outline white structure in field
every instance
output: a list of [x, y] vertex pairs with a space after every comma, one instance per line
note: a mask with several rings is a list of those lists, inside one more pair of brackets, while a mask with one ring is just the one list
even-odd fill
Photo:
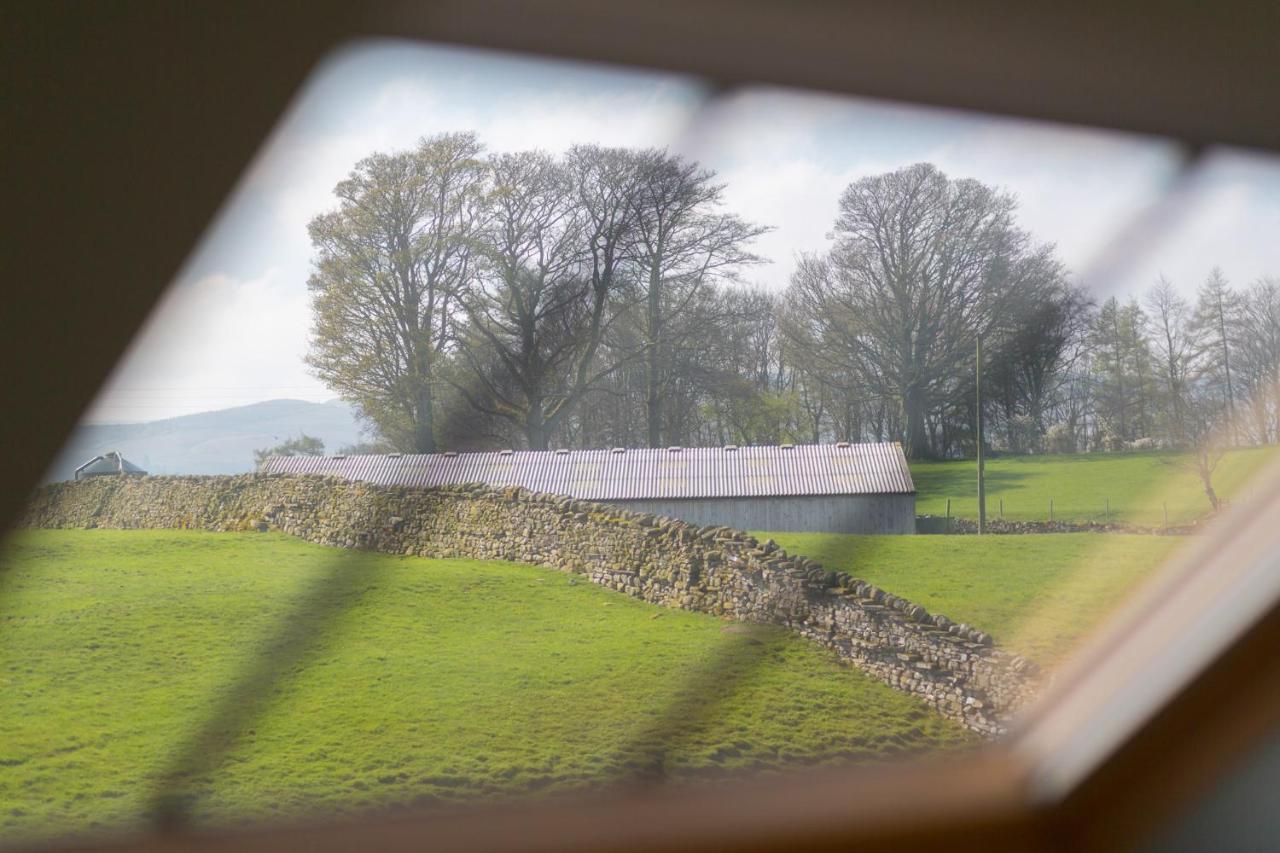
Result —
[[124, 459], [118, 451], [111, 451], [92, 458], [77, 467], [73, 473], [73, 479], [77, 481], [93, 477], [104, 476], [145, 476], [148, 472]]
[[900, 444], [884, 443], [740, 447], [530, 451], [306, 457], [271, 457], [262, 464], [263, 472], [328, 475], [386, 485], [429, 486], [478, 482], [492, 486], [513, 486], [621, 506], [634, 511], [669, 516], [701, 525], [724, 525], [747, 530], [776, 530], [884, 534], [906, 534], [915, 532], [915, 488]]

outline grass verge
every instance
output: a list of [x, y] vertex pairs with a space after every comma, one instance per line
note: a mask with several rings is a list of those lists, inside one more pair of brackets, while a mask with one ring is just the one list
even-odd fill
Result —
[[326, 549], [281, 535], [97, 530], [22, 532], [0, 554], [0, 831], [7, 839], [131, 826], [152, 808], [157, 791], [173, 790], [195, 821], [204, 823], [423, 802], [458, 801], [591, 786], [658, 772], [677, 779], [799, 764], [881, 760], [903, 753], [963, 746], [973, 737], [917, 702], [840, 663], [829, 653], [779, 629], [740, 626], [705, 615], [658, 608], [552, 570], [501, 562], [418, 559]]
[[968, 623], [991, 634], [999, 644], [1049, 666], [1061, 660], [1075, 644], [1185, 540], [1181, 537], [1119, 534], [1043, 534], [972, 536], [863, 536], [843, 534], [777, 532], [755, 534], [760, 537], [772, 537], [790, 553], [804, 554], [832, 570], [846, 571], [956, 621]]

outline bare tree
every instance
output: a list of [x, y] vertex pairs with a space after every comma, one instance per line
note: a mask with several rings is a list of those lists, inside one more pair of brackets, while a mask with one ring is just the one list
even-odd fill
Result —
[[1252, 418], [1256, 440], [1262, 443], [1280, 442], [1280, 278], [1266, 277], [1257, 281], [1241, 296], [1237, 353], [1237, 372]]
[[1162, 275], [1146, 295], [1148, 330], [1156, 355], [1162, 366], [1162, 378], [1168, 431], [1174, 444], [1182, 446], [1188, 442], [1187, 411], [1188, 380], [1197, 345], [1191, 327], [1191, 309], [1186, 299], [1179, 295], [1169, 280]]
[[461, 303], [469, 321], [461, 336], [459, 351], [465, 370], [455, 386], [474, 408], [518, 424], [530, 449], [545, 449], [559, 425], [593, 385], [618, 365], [602, 365], [594, 358], [612, 318], [628, 251], [633, 218], [628, 197], [636, 185], [634, 170], [624, 152], [579, 147], [564, 163], [539, 152], [500, 155], [490, 159], [493, 185], [489, 199], [489, 217], [483, 237], [484, 260], [476, 285], [462, 295]]
[[1202, 377], [1216, 385], [1220, 390], [1229, 420], [1232, 438], [1237, 442], [1239, 438], [1236, 414], [1236, 391], [1233, 376], [1233, 351], [1235, 343], [1233, 332], [1238, 318], [1239, 303], [1237, 295], [1232, 291], [1221, 269], [1215, 267], [1206, 281], [1200, 288], [1194, 314], [1194, 326], [1201, 345], [1198, 354], [1199, 371]]
[[817, 337], [877, 393], [890, 397], [901, 412], [903, 437], [909, 456], [932, 456], [936, 445], [930, 434], [930, 413], [964, 378], [977, 335], [986, 332], [1012, 290], [1012, 274], [1028, 250], [1028, 238], [1011, 223], [1016, 201], [1007, 194], [973, 180], [952, 180], [930, 164], [919, 164], [897, 171], [862, 179], [850, 185], [841, 196], [834, 232], [836, 243], [828, 258], [803, 258], [793, 284], [793, 303], [807, 318]]
[[[994, 318], [985, 341], [984, 399], [1001, 409], [999, 422], [989, 419], [991, 436], [1003, 431], [1010, 449], [1017, 451], [1039, 448], [1048, 427], [1049, 411], [1075, 366], [1085, 355], [1092, 302], [1083, 289], [1068, 282], [1065, 269], [1049, 246], [1016, 259], [1009, 276], [1014, 283], [1004, 301], [1004, 309]], [[967, 404], [974, 399], [972, 383], [965, 383], [960, 398]]]
[[643, 176], [635, 200], [638, 258], [641, 269], [640, 283], [644, 292], [644, 310], [638, 317], [642, 323], [645, 371], [645, 412], [648, 446], [662, 446], [665, 407], [673, 378], [672, 365], [678, 348], [699, 333], [697, 327], [687, 322], [689, 307], [694, 304], [703, 288], [713, 282], [734, 279], [743, 266], [762, 262], [746, 249], [752, 240], [769, 230], [722, 211], [724, 185], [715, 183], [715, 173], [676, 155], [652, 149], [642, 154]]
[[394, 446], [425, 452], [434, 452], [436, 366], [456, 310], [456, 295], [473, 273], [475, 235], [485, 176], [481, 145], [472, 134], [444, 134], [423, 140], [415, 150], [392, 154], [375, 154], [359, 162], [349, 177], [335, 188], [340, 207], [313, 219], [308, 228], [316, 251], [315, 270], [309, 283], [314, 315], [309, 363], [318, 377], [354, 405]]

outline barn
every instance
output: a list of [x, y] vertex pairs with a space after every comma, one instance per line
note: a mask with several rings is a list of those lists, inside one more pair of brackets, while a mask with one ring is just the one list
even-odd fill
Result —
[[531, 490], [618, 505], [634, 511], [669, 516], [701, 525], [726, 525], [745, 530], [777, 530], [879, 534], [915, 533], [915, 488], [901, 447], [897, 442], [765, 446], [590, 450], [510, 451], [463, 453], [270, 457], [261, 468], [268, 473], [321, 474], [386, 485], [429, 486], [478, 482], [494, 486], [516, 485]]

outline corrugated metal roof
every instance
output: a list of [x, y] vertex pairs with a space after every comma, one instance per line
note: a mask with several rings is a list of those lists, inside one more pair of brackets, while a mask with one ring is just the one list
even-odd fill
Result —
[[886, 443], [742, 447], [493, 452], [485, 453], [270, 457], [261, 470], [271, 473], [330, 475], [384, 485], [430, 486], [476, 482], [496, 486], [516, 485], [535, 491], [601, 501], [676, 498], [764, 497], [818, 495], [915, 493], [914, 486], [900, 444]]

